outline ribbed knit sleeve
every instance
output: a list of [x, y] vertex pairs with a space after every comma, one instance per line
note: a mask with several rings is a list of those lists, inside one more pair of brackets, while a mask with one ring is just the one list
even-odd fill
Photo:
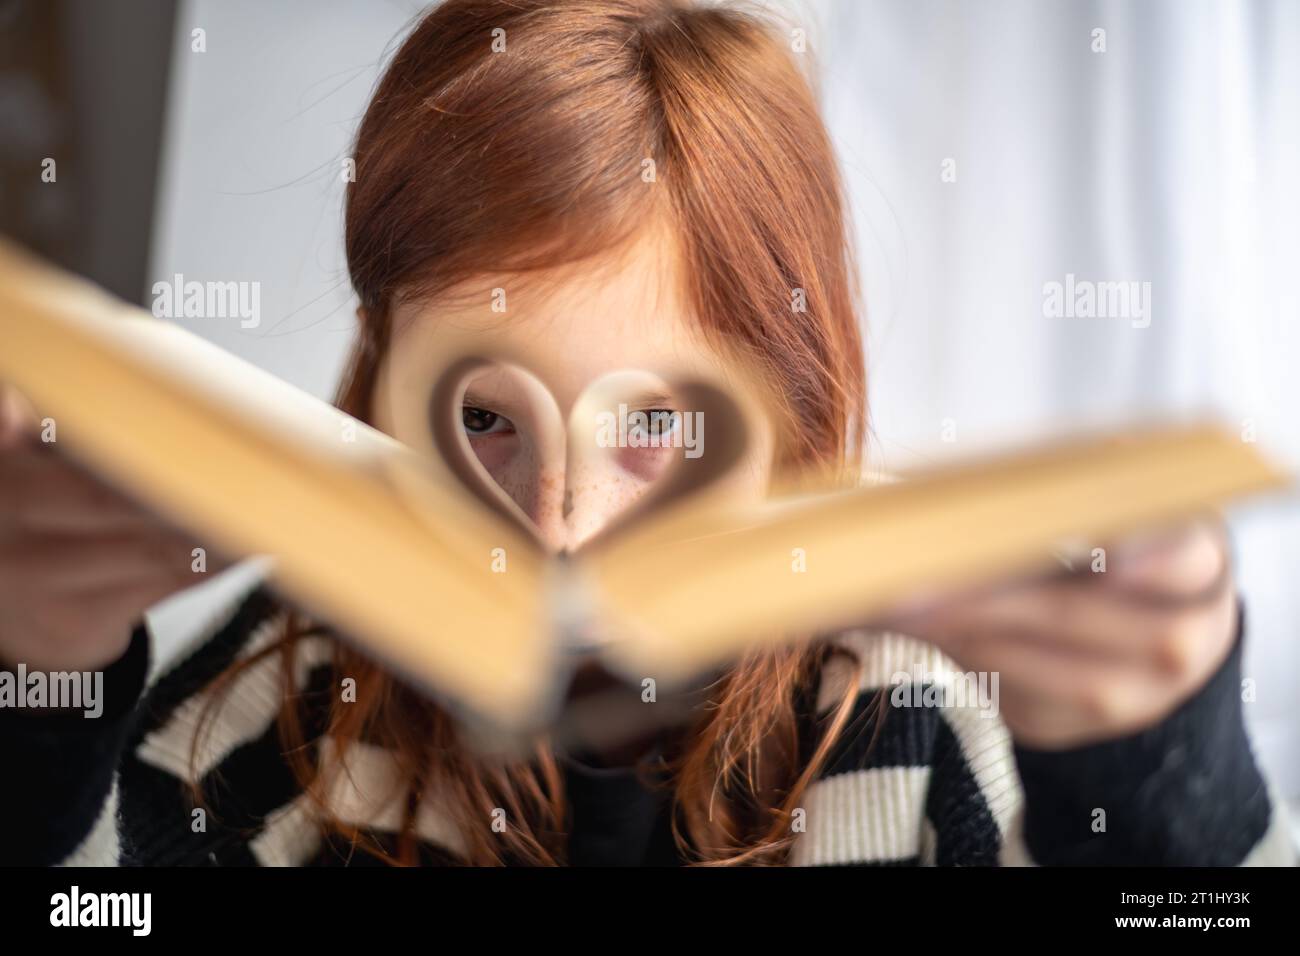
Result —
[[49, 865], [61, 862], [114, 862], [116, 785], [115, 778], [147, 676], [149, 660], [149, 639], [144, 625], [137, 627], [125, 655], [103, 671], [102, 712], [97, 717], [19, 708], [0, 708], [0, 766], [5, 767], [6, 785], [0, 788], [0, 817], [11, 822], [5, 839], [0, 842], [0, 863], [7, 865]]
[[1210, 680], [1161, 723], [1129, 737], [1064, 751], [1047, 752], [1016, 746], [1015, 759], [1026, 797], [1017, 833], [1030, 862], [1047, 865], [1097, 865], [1228, 866], [1246, 864], [1292, 865], [1297, 860], [1282, 804], [1273, 798], [1254, 758], [1243, 721], [1241, 686], [1242, 641], [1240, 632], [1233, 650]]

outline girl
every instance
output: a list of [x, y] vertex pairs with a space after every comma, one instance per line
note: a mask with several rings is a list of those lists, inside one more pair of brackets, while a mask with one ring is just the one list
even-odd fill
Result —
[[[213, 625], [198, 649], [145, 689], [149, 638], [139, 622], [150, 604], [189, 584], [190, 543], [33, 440], [29, 418], [11, 395], [4, 411], [0, 480], [0, 661], [46, 670], [106, 669], [107, 707], [101, 720], [0, 711], [3, 765], [23, 769], [0, 798], [14, 827], [3, 852], [12, 862], [617, 864], [1032, 863], [1233, 864], [1292, 860], [1285, 827], [1249, 751], [1238, 697], [1241, 624], [1224, 545], [1212, 527], [1199, 524], [1113, 549], [1107, 575], [1024, 583], [912, 605], [881, 630], [858, 631], [746, 656], [718, 676], [686, 725], [612, 750], [537, 741], [534, 753], [510, 760], [480, 755], [445, 711], [259, 588]], [[361, 330], [338, 400], [342, 408], [416, 446], [424, 439], [386, 413], [390, 389], [419, 385], [426, 360], [466, 340], [520, 355], [564, 411], [604, 374], [626, 368], [724, 369], [735, 356], [757, 366], [774, 401], [758, 483], [794, 467], [855, 465], [864, 423], [864, 370], [840, 182], [813, 97], [780, 33], [751, 13], [662, 0], [449, 0], [424, 16], [390, 62], [360, 125], [346, 204], [346, 248]], [[501, 375], [466, 397], [462, 415], [469, 446], [554, 548], [577, 546], [644, 491], [660, 464], [630, 456], [617, 471], [586, 475], [556, 465], [523, 408], [522, 386]], [[913, 707], [889, 688], [895, 674], [933, 675], [955, 670], [998, 674], [998, 709]], [[497, 289], [509, 295], [505, 316], [490, 307]]]

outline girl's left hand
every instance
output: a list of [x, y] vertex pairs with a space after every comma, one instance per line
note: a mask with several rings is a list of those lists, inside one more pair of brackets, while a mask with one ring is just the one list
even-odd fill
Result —
[[1106, 550], [1106, 571], [1073, 575], [962, 597], [891, 619], [887, 626], [934, 644], [965, 670], [999, 673], [999, 705], [1002, 717], [1017, 742], [1036, 749], [1063, 749], [1125, 736], [1157, 723], [1204, 685], [1229, 654], [1235, 639], [1237, 606], [1224, 532], [1219, 524], [1203, 521]]

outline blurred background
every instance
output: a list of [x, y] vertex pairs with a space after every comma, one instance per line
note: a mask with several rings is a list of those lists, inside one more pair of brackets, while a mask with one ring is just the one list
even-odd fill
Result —
[[[994, 445], [1112, 423], [1210, 412], [1293, 467], [1300, 468], [1300, 183], [1300, 3], [1193, 0], [1070, 2], [1063, 0], [769, 0], [816, 79], [852, 201], [866, 307], [873, 467], [895, 471]], [[369, 92], [400, 35], [425, 6], [413, 0], [0, 0], [0, 229], [145, 306], [153, 283], [173, 278], [261, 283], [261, 324], [190, 319], [190, 328], [319, 397], [331, 396], [354, 325], [341, 241], [342, 164]], [[1300, 503], [1274, 500], [1231, 515], [1249, 626], [1246, 675], [1255, 681], [1256, 699], [1245, 708], [1258, 752], [1285, 794], [1300, 799]], [[1149, 292], [1142, 310], [1094, 317], [1059, 315], [1045, 305], [1045, 286], [1121, 282]], [[209, 607], [258, 569], [245, 568], [156, 610], [164, 657], [182, 646], [198, 606]], [[41, 177], [52, 157], [58, 178]]]

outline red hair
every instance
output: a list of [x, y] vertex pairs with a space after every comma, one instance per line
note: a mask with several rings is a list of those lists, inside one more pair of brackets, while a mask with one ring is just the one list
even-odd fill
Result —
[[[388, 65], [361, 123], [355, 146], [356, 175], [346, 199], [346, 250], [352, 283], [363, 307], [360, 334], [337, 401], [348, 413], [369, 421], [377, 370], [390, 340], [393, 303], [406, 296], [432, 297], [485, 273], [530, 273], [579, 262], [632, 241], [647, 221], [668, 219], [680, 244], [686, 300], [707, 336], [754, 361], [779, 403], [778, 466], [854, 464], [864, 421], [864, 369], [844, 208], [833, 152], [807, 81], [777, 27], [754, 13], [661, 0], [447, 0], [423, 16]], [[716, 682], [674, 757], [672, 781], [677, 837], [682, 850], [700, 862], [783, 862], [792, 838], [790, 820], [849, 714], [852, 687], [812, 745], [801, 734], [796, 702], [815, 686], [829, 650], [822, 643], [749, 654]], [[333, 704], [324, 735], [343, 752], [358, 739], [376, 740], [396, 754], [407, 811], [394, 862], [415, 861], [414, 820], [424, 794], [436, 793], [463, 837], [467, 864], [564, 862], [566, 809], [562, 775], [547, 741], [538, 740], [534, 759], [501, 763], [475, 754], [448, 713], [343, 644], [335, 644], [335, 673], [356, 679], [356, 703]], [[317, 796], [323, 827], [372, 850], [370, 836], [333, 818], [320, 791], [330, 772], [304, 735], [302, 715], [288, 683], [279, 723], [288, 758], [305, 790]], [[276, 646], [290, 675], [297, 643], [312, 629], [295, 617]], [[505, 808], [511, 827], [502, 835], [489, 827], [493, 808]]]

